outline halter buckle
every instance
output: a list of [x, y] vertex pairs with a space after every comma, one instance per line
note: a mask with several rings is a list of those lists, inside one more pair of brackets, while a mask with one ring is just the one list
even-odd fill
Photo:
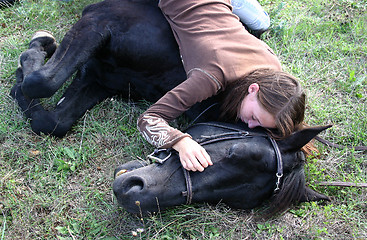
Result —
[[280, 181], [283, 176], [282, 172], [281, 174], [277, 173], [276, 174], [277, 180], [276, 185], [276, 189], [275, 187], [274, 192], [276, 192], [280, 190]]
[[[168, 149], [155, 149], [154, 152], [148, 155], [147, 158], [154, 162], [159, 162], [157, 163], [163, 164], [166, 160], [170, 158], [172, 154], [170, 150]], [[167, 156], [163, 157], [165, 158], [160, 158], [154, 155], [157, 155], [161, 153], [163, 153], [163, 152], [167, 153]]]

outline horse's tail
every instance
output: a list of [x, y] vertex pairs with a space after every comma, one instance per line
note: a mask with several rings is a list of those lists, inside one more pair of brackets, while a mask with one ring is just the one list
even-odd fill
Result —
[[296, 203], [301, 202], [304, 197], [306, 189], [305, 182], [305, 177], [303, 168], [303, 164], [302, 164], [285, 176], [281, 185], [279, 192], [273, 195], [270, 200], [269, 207], [268, 211], [270, 217], [275, 214], [281, 213], [288, 209], [291, 206]]

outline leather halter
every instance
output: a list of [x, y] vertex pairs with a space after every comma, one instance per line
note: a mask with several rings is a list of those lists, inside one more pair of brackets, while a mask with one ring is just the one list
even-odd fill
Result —
[[[279, 147], [275, 140], [267, 134], [263, 133], [252, 133], [239, 129], [215, 123], [198, 123], [194, 125], [202, 125], [218, 127], [219, 128], [231, 130], [230, 132], [222, 133], [214, 135], [208, 136], [202, 136], [202, 139], [198, 139], [197, 142], [202, 146], [213, 143], [227, 140], [242, 139], [258, 136], [268, 138], [275, 152], [277, 164], [277, 168], [276, 177], [277, 177], [276, 186], [273, 193], [277, 193], [280, 189], [280, 182], [283, 175], [283, 162]], [[182, 196], [186, 197], [186, 205], [191, 204], [193, 196], [192, 183], [189, 171], [188, 171], [182, 167], [185, 179], [186, 187], [186, 191], [182, 191]], [[161, 164], [171, 156], [171, 151], [166, 149], [156, 149], [153, 153], [148, 156], [151, 160], [155, 160]], [[155, 156], [156, 154], [165, 151], [169, 154], [162, 159]]]

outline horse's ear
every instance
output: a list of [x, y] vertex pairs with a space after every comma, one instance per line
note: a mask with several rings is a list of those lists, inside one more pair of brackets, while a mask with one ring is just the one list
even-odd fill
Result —
[[286, 152], [289, 151], [298, 151], [312, 139], [316, 136], [321, 132], [328, 128], [329, 128], [333, 125], [329, 125], [325, 126], [308, 127], [294, 133], [287, 138], [283, 140], [279, 141], [279, 146], [280, 144], [282, 150]]

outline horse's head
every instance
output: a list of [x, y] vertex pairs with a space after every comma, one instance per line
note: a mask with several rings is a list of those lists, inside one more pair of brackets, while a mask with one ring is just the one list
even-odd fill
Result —
[[113, 184], [114, 193], [120, 205], [130, 212], [135, 213], [155, 212], [171, 206], [200, 202], [217, 203], [221, 201], [232, 207], [245, 209], [254, 208], [273, 196], [274, 200], [280, 211], [294, 202], [299, 201], [319, 200], [328, 198], [309, 189], [305, 185], [305, 178], [303, 172], [303, 167], [305, 158], [300, 149], [316, 135], [327, 127], [309, 128], [296, 133], [284, 140], [276, 142], [270, 139], [262, 129], [248, 129], [245, 124], [234, 125], [219, 123], [196, 124], [186, 131], [204, 147], [211, 157], [213, 164], [201, 172], [188, 172], [182, 168], [177, 153], [173, 151], [163, 151], [153, 155], [159, 159], [168, 158], [164, 163], [156, 163], [143, 166], [141, 162], [130, 162], [119, 167], [115, 171], [115, 180]]

